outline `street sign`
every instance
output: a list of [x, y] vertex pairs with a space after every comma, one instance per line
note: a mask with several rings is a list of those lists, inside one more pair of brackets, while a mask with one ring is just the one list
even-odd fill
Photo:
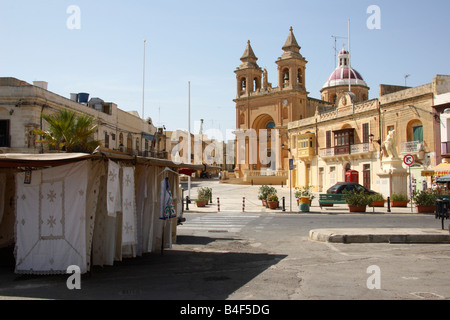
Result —
[[289, 170], [294, 170], [294, 159], [289, 159]]
[[413, 164], [414, 164], [415, 160], [414, 161], [414, 156], [410, 155], [405, 155], [403, 161], [405, 165], [410, 166]]

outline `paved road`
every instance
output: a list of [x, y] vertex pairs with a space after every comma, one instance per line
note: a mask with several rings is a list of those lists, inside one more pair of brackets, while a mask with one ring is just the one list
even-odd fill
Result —
[[93, 274], [82, 276], [81, 290], [68, 290], [66, 285], [67, 275], [44, 277], [33, 276], [21, 277], [14, 274], [12, 265], [5, 262], [0, 265], [0, 297], [27, 299], [98, 299], [125, 300], [129, 299], [184, 300], [271, 300], [410, 299], [450, 299], [450, 289], [446, 270], [450, 269], [450, 244], [348, 244], [311, 241], [308, 234], [311, 229], [326, 228], [418, 228], [440, 228], [440, 223], [431, 215], [422, 215], [406, 213], [342, 214], [338, 211], [315, 212], [299, 214], [268, 210], [255, 201], [248, 213], [231, 209], [235, 198], [245, 195], [251, 199], [257, 192], [255, 188], [225, 185], [214, 185], [214, 190], [222, 196], [229, 191], [230, 208], [218, 213], [210, 208], [185, 212], [186, 222], [178, 228], [177, 243], [162, 255], [156, 253], [116, 263], [114, 267], [94, 268]]

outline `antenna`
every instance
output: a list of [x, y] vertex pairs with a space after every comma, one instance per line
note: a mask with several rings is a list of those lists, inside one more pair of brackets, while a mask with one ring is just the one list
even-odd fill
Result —
[[347, 39], [347, 37], [337, 36], [333, 36], [333, 35], [330, 37], [334, 38], [335, 46], [334, 44], [335, 60], [335, 70], [337, 67], [337, 40], [338, 38], [343, 39]]
[[405, 80], [405, 88], [407, 85], [407, 78], [408, 78], [412, 75], [409, 74], [407, 74], [404, 76]]

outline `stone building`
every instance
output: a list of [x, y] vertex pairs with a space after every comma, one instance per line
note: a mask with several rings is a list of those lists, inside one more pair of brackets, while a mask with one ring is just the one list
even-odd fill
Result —
[[42, 145], [36, 142], [37, 137], [32, 133], [36, 129], [46, 130], [47, 123], [42, 119], [41, 114], [51, 114], [60, 109], [68, 109], [80, 114], [86, 114], [95, 118], [98, 129], [94, 139], [101, 141], [103, 147], [136, 155], [167, 158], [165, 150], [160, 149], [163, 132], [154, 126], [150, 118], [146, 120], [140, 118], [138, 112], [127, 112], [118, 108], [116, 104], [110, 102], [106, 102], [99, 98], [89, 98], [89, 94], [83, 93], [71, 95], [70, 99], [66, 98], [47, 90], [47, 82], [37, 81], [32, 84], [13, 78], [0, 78], [0, 153], [40, 153], [44, 151]]
[[[437, 75], [430, 83], [413, 88], [380, 84], [378, 98], [369, 98], [370, 89], [363, 77], [350, 63], [350, 54], [344, 47], [338, 54], [335, 69], [326, 80], [321, 90], [321, 99], [310, 98], [306, 86], [306, 59], [301, 55], [299, 46], [291, 28], [281, 56], [276, 62], [278, 69], [278, 87], [272, 86], [268, 79], [267, 71], [259, 67], [258, 60], [249, 41], [241, 58], [241, 65], [235, 70], [237, 87], [236, 108], [236, 132], [237, 139], [235, 176], [243, 181], [258, 184], [290, 183], [295, 187], [312, 186], [314, 192], [324, 192], [335, 183], [350, 179], [358, 182], [368, 188], [389, 195], [395, 192], [407, 193], [410, 189], [408, 168], [402, 162], [404, 155], [413, 155], [415, 162], [411, 169], [411, 187], [418, 189], [429, 186], [426, 175], [421, 174], [440, 162], [441, 154], [441, 142], [450, 141], [448, 128], [440, 137], [436, 137], [439, 116], [434, 108], [436, 99], [450, 93], [450, 76]], [[386, 149], [384, 144], [390, 131], [393, 131], [393, 148]], [[450, 113], [447, 104], [440, 102], [442, 111]], [[273, 129], [277, 129], [278, 135], [274, 137]], [[449, 146], [444, 153], [450, 154]], [[267, 130], [267, 136], [260, 133]], [[442, 148], [447, 147], [443, 142]]]
[[[434, 111], [435, 97], [449, 91], [450, 76], [437, 75], [431, 83], [412, 88], [388, 85], [379, 85], [379, 98], [359, 102], [354, 93], [343, 92], [338, 95], [336, 104], [331, 106], [319, 103], [315, 116], [290, 123], [288, 130], [296, 166], [293, 182], [294, 186], [313, 185], [316, 192], [324, 192], [335, 183], [346, 180], [346, 174], [350, 170], [354, 170], [357, 182], [368, 188], [382, 193], [387, 196], [395, 192], [408, 193], [410, 189], [409, 180], [409, 168], [403, 164], [402, 160], [405, 155], [413, 155], [416, 163], [411, 167], [412, 181], [411, 188], [417, 190], [430, 185], [422, 173], [437, 164], [437, 137], [435, 133], [436, 124], [439, 114]], [[394, 132], [394, 140], [397, 157], [395, 167], [391, 163], [387, 166], [389, 155], [384, 145], [390, 131]], [[308, 139], [313, 143], [307, 144], [303, 143]], [[395, 178], [397, 182], [393, 185]]]
[[[276, 62], [278, 71], [277, 77], [278, 81], [278, 87], [273, 87], [268, 78], [267, 70], [260, 68], [257, 63], [257, 59], [249, 41], [241, 58], [241, 65], [235, 70], [237, 87], [237, 97], [233, 100], [236, 104], [236, 130], [237, 140], [235, 173], [237, 178], [258, 183], [271, 183], [275, 184], [286, 183], [288, 175], [288, 166], [289, 152], [287, 147], [288, 143], [286, 127], [288, 123], [313, 116], [315, 110], [310, 107], [305, 86], [306, 81], [305, 74], [307, 61], [300, 53], [300, 49], [291, 27], [287, 40], [282, 48], [283, 52]], [[272, 129], [278, 129], [279, 133], [278, 137], [272, 136]], [[260, 134], [265, 131], [264, 139]], [[266, 143], [262, 148], [260, 142]], [[266, 158], [272, 159], [267, 162]]]

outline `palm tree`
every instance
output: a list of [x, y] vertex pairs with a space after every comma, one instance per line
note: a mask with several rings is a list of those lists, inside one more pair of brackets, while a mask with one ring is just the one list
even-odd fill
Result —
[[97, 131], [98, 126], [94, 124], [95, 119], [86, 115], [77, 115], [71, 111], [63, 109], [54, 114], [50, 115], [42, 114], [42, 118], [48, 123], [49, 129], [45, 131], [43, 130], [35, 130], [35, 134], [40, 135], [42, 139], [36, 142], [47, 144], [49, 148], [59, 151], [63, 150], [69, 153], [74, 152], [79, 152], [90, 153], [101, 144], [99, 141], [93, 139], [93, 134]]

